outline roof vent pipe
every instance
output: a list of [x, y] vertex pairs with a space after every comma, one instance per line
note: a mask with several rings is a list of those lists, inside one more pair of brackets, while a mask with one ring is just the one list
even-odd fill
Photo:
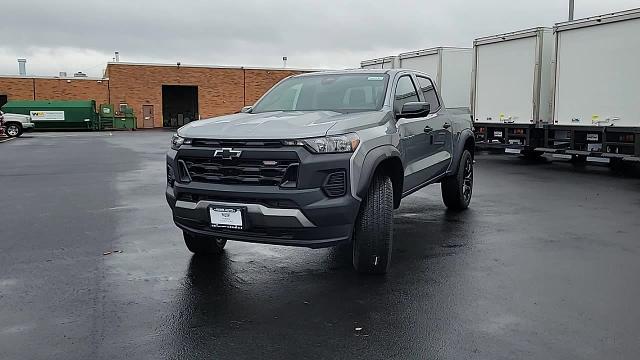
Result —
[[26, 76], [26, 59], [17, 59], [19, 68], [19, 75], [22, 76]]

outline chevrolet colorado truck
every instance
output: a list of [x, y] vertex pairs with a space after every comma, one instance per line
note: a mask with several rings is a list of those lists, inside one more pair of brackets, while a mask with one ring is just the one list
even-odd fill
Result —
[[166, 198], [172, 210], [174, 223], [182, 230], [187, 248], [195, 254], [220, 254], [228, 240], [318, 248], [351, 240], [354, 269], [366, 273], [386, 273], [390, 265], [393, 236], [393, 210], [399, 208], [402, 198], [430, 184], [440, 183], [444, 203], [450, 210], [461, 211], [469, 206], [473, 190], [474, 138], [470, 117], [449, 113], [432, 80], [426, 74], [402, 69], [353, 70], [300, 74], [280, 81], [252, 106], [244, 107], [240, 113], [192, 122], [178, 129], [171, 141], [171, 148], [166, 155], [167, 177]]

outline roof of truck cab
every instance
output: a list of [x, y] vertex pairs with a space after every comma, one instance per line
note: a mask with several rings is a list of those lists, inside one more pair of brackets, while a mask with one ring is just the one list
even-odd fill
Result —
[[395, 72], [400, 69], [350, 69], [348, 70], [336, 70], [316, 72], [307, 73], [295, 75], [294, 77], [300, 77], [322, 75], [334, 75], [357, 74], [385, 74]]

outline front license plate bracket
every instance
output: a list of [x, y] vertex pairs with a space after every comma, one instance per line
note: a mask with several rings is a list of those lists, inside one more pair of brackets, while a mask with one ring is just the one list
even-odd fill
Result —
[[210, 206], [208, 210], [209, 211], [210, 225], [215, 228], [232, 229], [241, 230], [245, 228], [246, 223], [245, 218], [245, 209], [241, 207], [215, 206]]

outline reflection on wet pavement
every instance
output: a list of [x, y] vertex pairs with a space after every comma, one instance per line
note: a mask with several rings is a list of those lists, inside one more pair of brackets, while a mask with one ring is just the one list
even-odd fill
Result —
[[0, 230], [0, 359], [175, 358], [484, 358], [491, 359], [628, 357], [639, 352], [640, 314], [635, 305], [640, 291], [635, 275], [640, 269], [636, 236], [640, 229], [636, 214], [640, 203], [640, 180], [613, 176], [598, 169], [581, 173], [577, 183], [574, 170], [562, 164], [524, 163], [513, 157], [478, 156], [476, 188], [470, 211], [459, 214], [444, 211], [437, 184], [406, 198], [395, 216], [395, 238], [391, 273], [384, 277], [358, 275], [352, 271], [349, 245], [319, 250], [230, 242], [220, 258], [196, 257], [187, 252], [164, 199], [164, 152], [171, 134], [165, 131], [60, 137], [49, 134], [4, 144], [1, 151], [19, 161], [0, 160], [0, 179], [3, 185], [0, 218], [22, 226]]

